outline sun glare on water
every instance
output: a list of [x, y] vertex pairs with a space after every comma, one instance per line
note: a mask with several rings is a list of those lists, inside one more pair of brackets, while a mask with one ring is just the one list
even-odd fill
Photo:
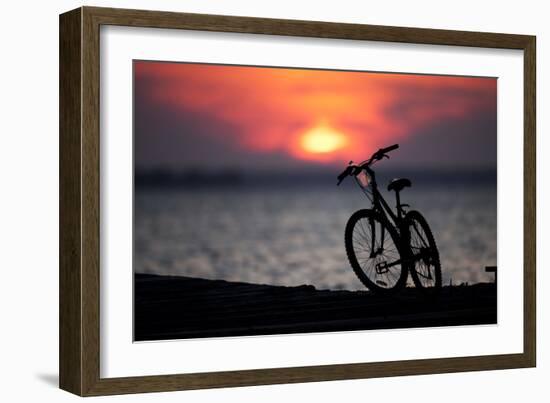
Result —
[[323, 124], [314, 127], [303, 134], [300, 140], [301, 147], [305, 152], [313, 154], [327, 154], [338, 150], [344, 147], [347, 143], [347, 139], [345, 135], [329, 126]]

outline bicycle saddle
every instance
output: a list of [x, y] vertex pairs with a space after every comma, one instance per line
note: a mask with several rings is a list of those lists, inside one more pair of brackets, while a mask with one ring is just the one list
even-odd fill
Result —
[[400, 192], [403, 188], [407, 187], [411, 187], [412, 184], [410, 180], [406, 178], [399, 178], [397, 179], [393, 179], [389, 184], [387, 188], [389, 192], [390, 191], [395, 190], [396, 192]]

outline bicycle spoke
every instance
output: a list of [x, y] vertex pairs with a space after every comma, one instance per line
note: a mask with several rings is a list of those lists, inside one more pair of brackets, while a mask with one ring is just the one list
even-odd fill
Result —
[[401, 256], [388, 230], [384, 228], [382, 223], [372, 218], [360, 218], [355, 226], [352, 235], [355, 256], [361, 268], [367, 277], [380, 287], [389, 289], [394, 287], [401, 277], [402, 268], [400, 263], [394, 264], [400, 261]]

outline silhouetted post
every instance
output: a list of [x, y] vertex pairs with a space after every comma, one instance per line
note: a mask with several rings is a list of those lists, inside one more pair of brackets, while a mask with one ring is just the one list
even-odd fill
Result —
[[497, 266], [486, 266], [485, 271], [488, 273], [494, 273], [494, 280], [495, 286], [497, 283]]

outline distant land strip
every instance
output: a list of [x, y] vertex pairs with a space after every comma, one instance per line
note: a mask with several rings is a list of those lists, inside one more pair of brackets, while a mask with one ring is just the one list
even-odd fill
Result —
[[[177, 171], [168, 169], [136, 170], [134, 174], [134, 183], [137, 188], [162, 188], [224, 186], [232, 187], [239, 186], [244, 187], [251, 186], [255, 187], [264, 186], [284, 186], [327, 185], [331, 186], [335, 184], [338, 170], [330, 170], [285, 172], [275, 172], [267, 171], [247, 172], [243, 170], [227, 168], [218, 170], [209, 170], [193, 169]], [[405, 170], [392, 171], [388, 170], [377, 173], [379, 183], [385, 183], [394, 177], [407, 177], [411, 179], [415, 187], [425, 185], [466, 185], [471, 186], [492, 184], [496, 186], [497, 176], [496, 170], [489, 169], [455, 170]]]

